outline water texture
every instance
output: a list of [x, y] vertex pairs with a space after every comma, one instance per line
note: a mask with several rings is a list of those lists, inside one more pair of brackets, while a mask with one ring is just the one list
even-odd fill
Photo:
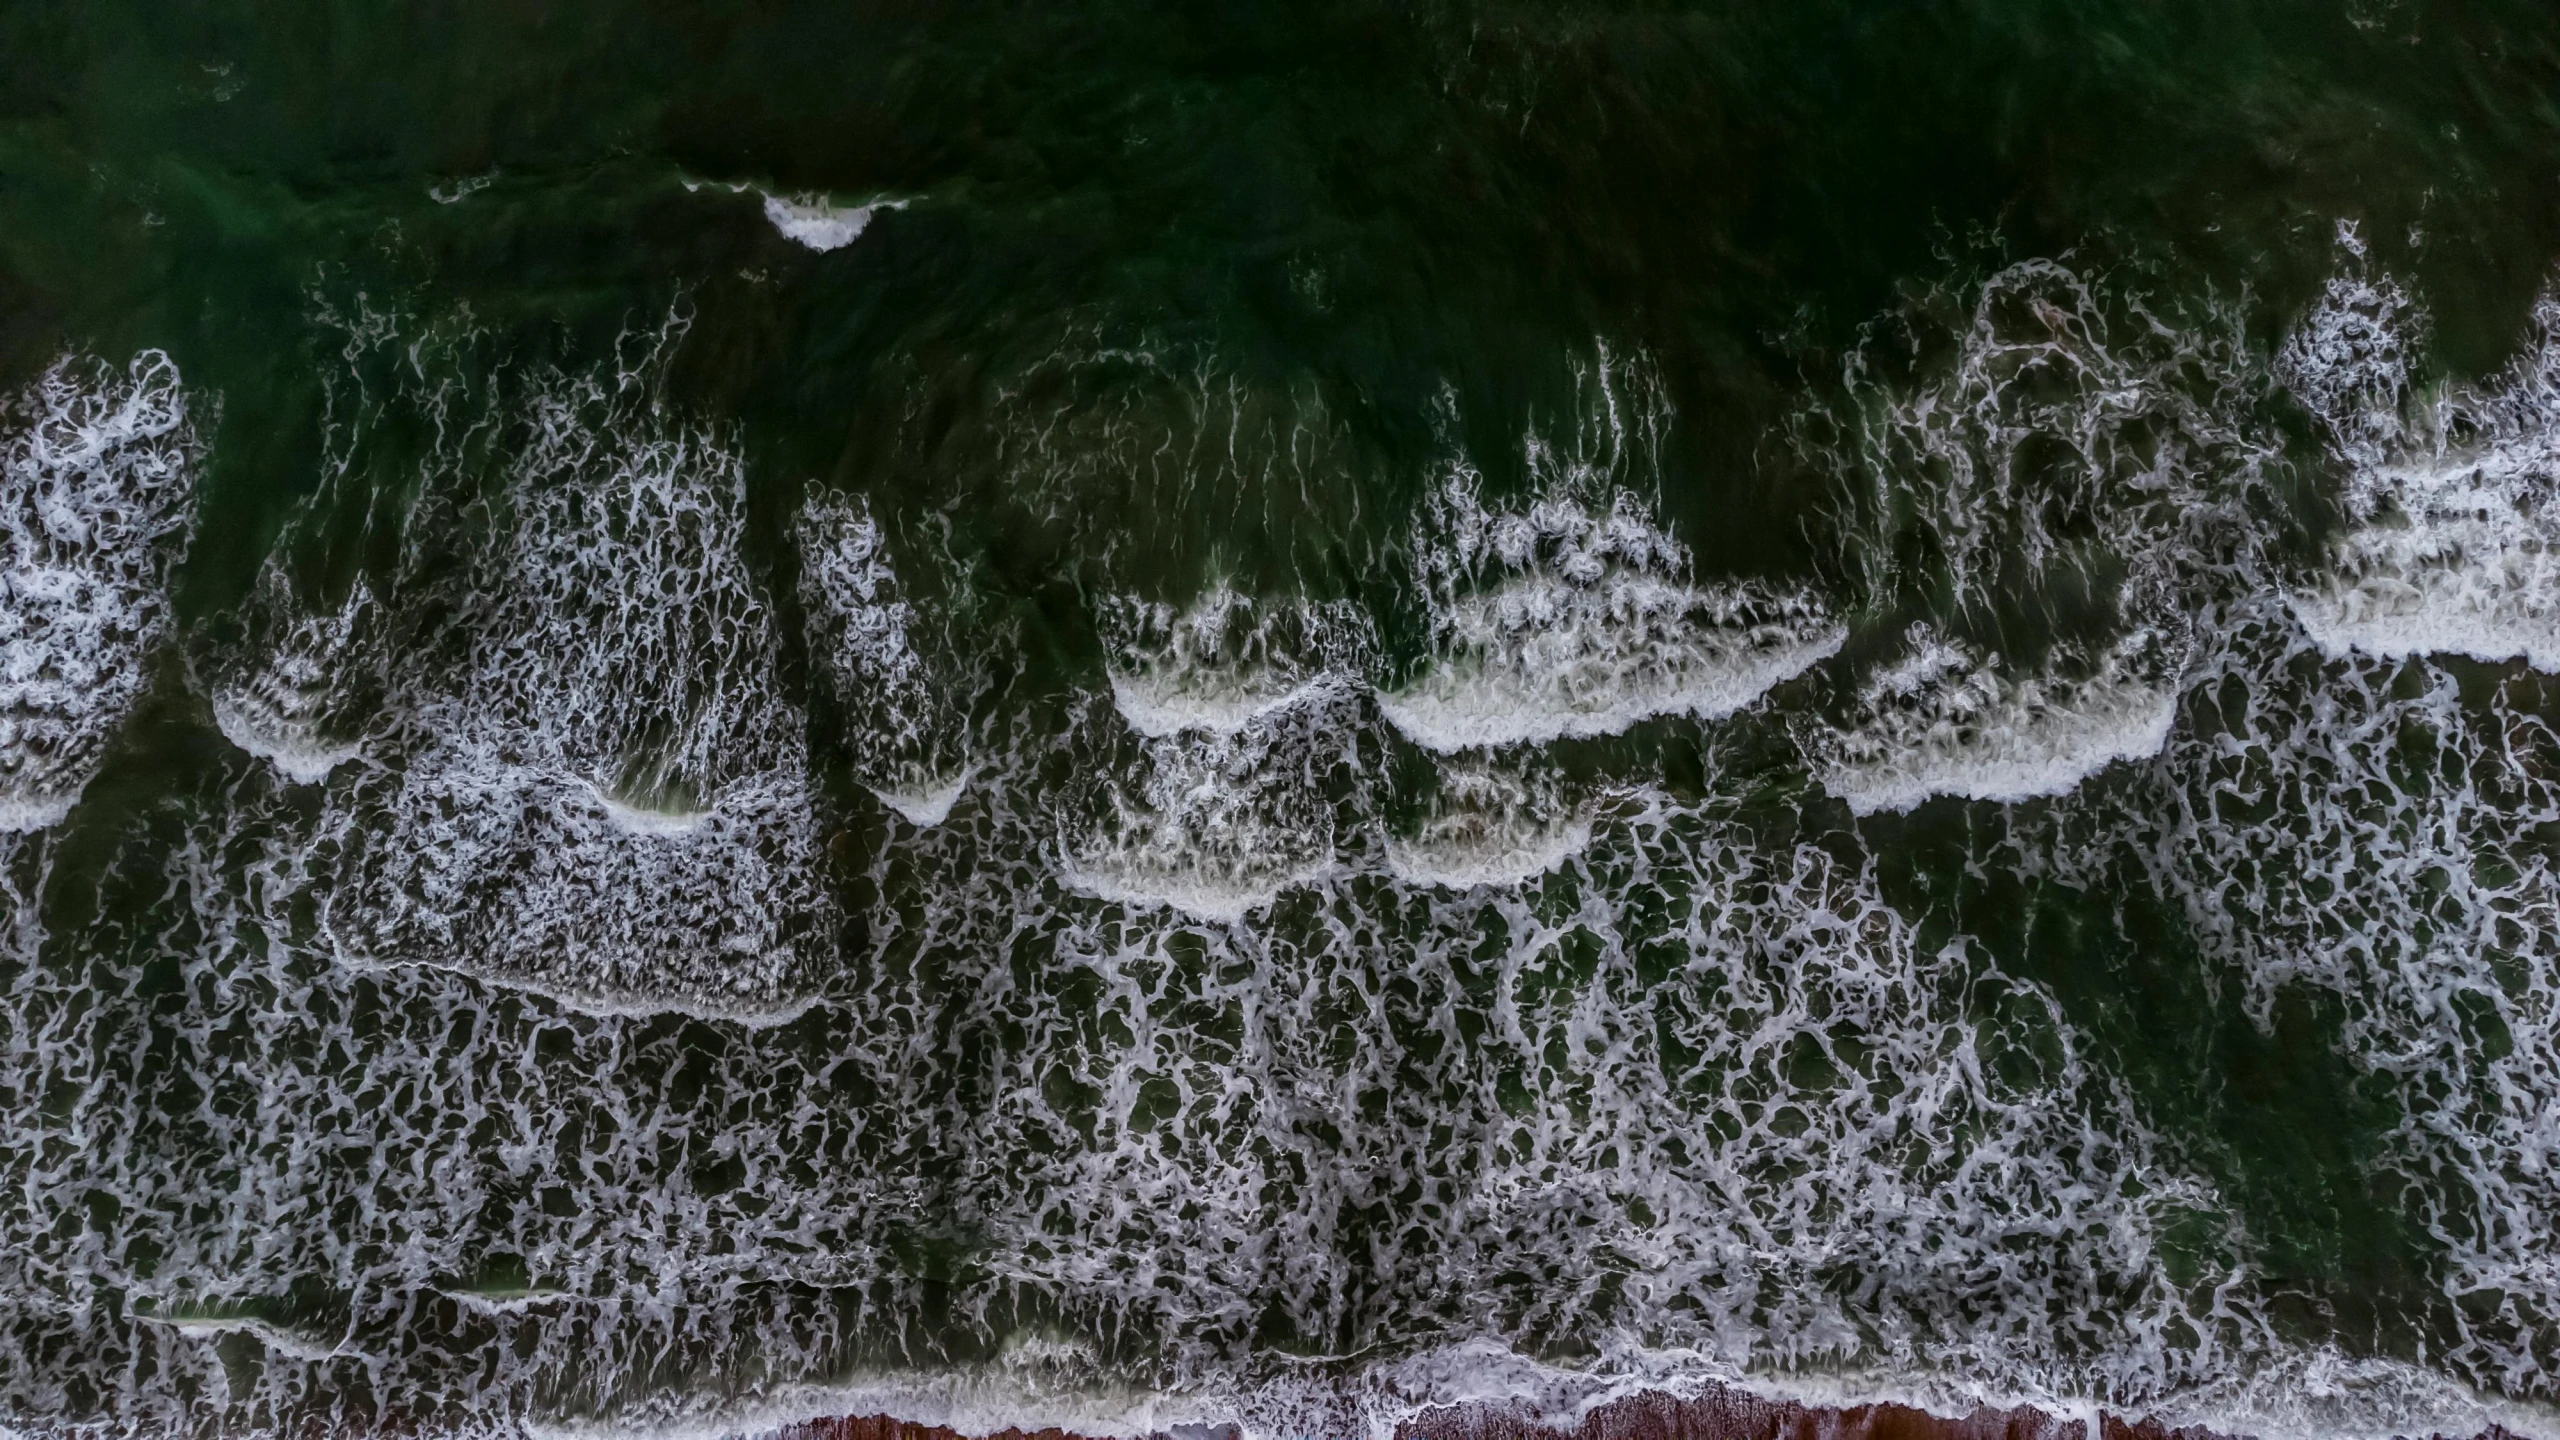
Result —
[[1431, 1406], [1497, 1400], [1554, 1426], [1637, 1394], [2143, 1413], [2273, 1438], [2560, 1429], [2560, 12], [2526, 3], [1256, 4], [285, 7], [0, 0], [0, 1437], [729, 1435], [832, 1414], [1116, 1434], [1386, 1437]]

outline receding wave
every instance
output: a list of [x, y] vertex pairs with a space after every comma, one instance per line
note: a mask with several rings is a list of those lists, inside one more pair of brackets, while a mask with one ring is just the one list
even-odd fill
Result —
[[[324, 825], [343, 839], [322, 912], [332, 948], [354, 963], [442, 965], [592, 1005], [750, 1014], [788, 1013], [821, 971], [815, 946], [828, 925], [802, 713], [780, 687], [775, 616], [740, 557], [744, 466], [728, 436], [670, 413], [655, 398], [656, 354], [682, 337], [682, 323], [632, 339], [643, 359], [617, 374], [535, 374], [519, 396], [491, 396], [477, 431], [498, 436], [492, 491], [458, 496], [492, 518], [451, 577], [420, 563], [332, 614], [288, 616], [215, 704], [250, 750], [322, 774], [358, 748], [369, 757], [350, 782], [330, 789]], [[353, 737], [318, 725], [337, 687], [376, 674], [385, 696]], [[420, 636], [414, 622], [361, 625], [366, 605], [451, 617]], [[470, 472], [460, 456], [429, 455], [428, 494]], [[389, 334], [383, 344], [436, 344]]]
[[146, 656], [169, 629], [168, 581], [187, 541], [199, 444], [176, 365], [163, 353], [148, 350], [120, 370], [94, 358], [62, 357], [27, 389], [0, 403], [0, 778], [0, 831], [40, 830], [63, 819], [98, 772], [115, 731], [146, 688]]

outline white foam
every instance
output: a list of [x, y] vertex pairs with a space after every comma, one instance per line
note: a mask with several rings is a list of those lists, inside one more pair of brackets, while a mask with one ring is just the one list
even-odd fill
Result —
[[1191, 729], [1142, 740], [1136, 775], [1100, 777], [1101, 822], [1062, 856], [1059, 877], [1072, 888], [1100, 899], [1163, 908], [1231, 925], [1272, 904], [1281, 894], [1339, 872], [1335, 807], [1324, 793], [1323, 775], [1337, 765], [1357, 765], [1356, 745], [1338, 713], [1320, 707], [1274, 710], [1234, 731]]
[[1437, 753], [1619, 733], [1641, 720], [1675, 713], [1713, 720], [1734, 713], [1838, 651], [1846, 633], [1809, 594], [1744, 585], [1701, 586], [1691, 582], [1686, 548], [1647, 520], [1633, 496], [1621, 490], [1589, 501], [1554, 491], [1517, 510], [1488, 509], [1473, 474], [1460, 469], [1438, 491], [1416, 540], [1429, 588], [1435, 653], [1413, 683], [1379, 697], [1383, 712], [1412, 741]]
[[[2092, 1396], [2270, 1435], [2420, 1433], [2517, 1415], [2408, 1366], [2305, 1358], [2276, 1339], [2240, 1212], [2158, 1135], [2058, 998], [1894, 899], [1846, 836], [1810, 843], [1733, 816], [1730, 794], [1597, 813], [1518, 754], [1445, 763], [1439, 806], [1403, 834], [1369, 814], [1386, 774], [1356, 689], [1148, 735], [1093, 695], [1064, 728], [1042, 711], [972, 779], [967, 823], [880, 847], [848, 886], [867, 962], [817, 995], [805, 965], [839, 929], [802, 901], [818, 849], [796, 711], [773, 680], [774, 634], [741, 557], [740, 446], [614, 386], [562, 411], [529, 399], [500, 429], [542, 437], [474, 492], [490, 532], [450, 591], [382, 589], [396, 616], [459, 615], [450, 643], [405, 649], [364, 759], [317, 797], [218, 785], [102, 860], [101, 893], [156, 896], [153, 932], [41, 906], [47, 837], [0, 837], [0, 946], [85, 960], [19, 965], [0, 1060], [26, 1104], [0, 1134], [15, 1206], [0, 1211], [0, 1403], [51, 1427], [99, 1422], [140, 1432], [298, 1423], [377, 1397], [502, 1428], [678, 1436], [846, 1412], [1136, 1434], [1234, 1418], [1253, 1435], [1389, 1435], [1428, 1402], [1503, 1400], [1570, 1420], [1614, 1395], [1724, 1378], [1809, 1399], [2031, 1400], [2083, 1417]], [[2291, 689], [2317, 658], [2278, 648], [2238, 669], [2251, 709], [2127, 776], [2009, 816], [2018, 853], [2072, 865], [2083, 893], [2170, 893], [2255, 1005], [2291, 982], [2336, 987], [2358, 1063], [2425, 1080], [2390, 1154], [2462, 1300], [2445, 1369], [2523, 1390], [2549, 1386], [2534, 1331], [2554, 1283], [2552, 872], [2536, 833], [2560, 820], [2533, 706], [2467, 717], [2450, 676], [2349, 658]], [[341, 1300], [350, 1353], [311, 1364], [168, 1336], [116, 1309], [143, 1270]], [[812, 653], [852, 698], [908, 662], [936, 695], [934, 613], [896, 587], [881, 526], [812, 584]], [[1923, 643], [1861, 702], [1927, 719], [1987, 668], [2008, 704], [2018, 677]], [[499, 1248], [576, 1300], [474, 1306], [451, 1327], [437, 1285]], [[930, 1305], [997, 1361], [909, 1376], [863, 1368]], [[1518, 577], [1495, 553], [1439, 599], [1491, 594]], [[699, 819], [671, 833], [633, 833], [605, 800]], [[2114, 873], [2072, 853], [2093, 829], [2140, 860]], [[1058, 1312], [1058, 1333], [1005, 1334], [1026, 1294]], [[1276, 1315], [1326, 1355], [1277, 1354], [1256, 1336]], [[1581, 848], [1532, 887], [1513, 881], [1561, 836]], [[899, 639], [843, 664], [833, 624]], [[2274, 817], [2254, 831], [2215, 808], [2263, 792]], [[1617, 558], [1621, 573], [1696, 592], [1685, 571]], [[2409, 767], [2402, 748], [2433, 735], [2458, 763]], [[1591, 1347], [1569, 1368], [1523, 1358], [1562, 1341]], [[2469, 1031], [2474, 1009], [2509, 1033], [2503, 1058]], [[1150, 1390], [1098, 1358], [1138, 1347]], [[165, 966], [183, 1018], [142, 1000]], [[1061, 870], [1125, 904], [1059, 896]], [[804, 528], [811, 556], [863, 526]]]
[[670, 1016], [749, 1029], [771, 1029], [797, 1021], [824, 1003], [815, 992], [725, 995], [708, 988], [675, 990], [642, 982], [627, 990], [616, 990], [577, 980], [556, 984], [532, 972], [481, 973], [441, 955], [367, 953], [352, 947], [340, 936], [324, 936], [331, 964], [346, 975], [382, 979], [429, 974], [444, 983], [464, 987], [481, 1004], [488, 1004], [492, 991], [537, 998], [563, 1015], [596, 1022], [649, 1022]]
[[494, 168], [487, 172], [431, 185], [427, 192], [432, 201], [440, 205], [456, 204], [494, 184], [499, 174]]
[[1179, 841], [1156, 839], [1128, 848], [1066, 858], [1059, 867], [1058, 878], [1068, 889], [1099, 901], [1142, 909], [1163, 909], [1215, 924], [1236, 925], [1267, 909], [1289, 890], [1318, 883], [1341, 871], [1329, 856], [1286, 866], [1265, 855], [1205, 855], [1194, 849], [1183, 854]]
[[1516, 886], [1558, 868], [1589, 845], [1595, 820], [1590, 806], [1565, 799], [1554, 784], [1487, 764], [1452, 763], [1442, 769], [1439, 794], [1423, 822], [1410, 833], [1390, 835], [1385, 848], [1389, 870], [1406, 883], [1456, 890]]
[[1304, 704], [1325, 704], [1347, 692], [1351, 683], [1339, 676], [1318, 677], [1285, 689], [1250, 683], [1233, 690], [1206, 693], [1198, 688], [1158, 685], [1147, 679], [1113, 675], [1110, 684], [1116, 710], [1137, 734], [1160, 738], [1190, 730], [1235, 731], [1278, 711]]
[[441, 965], [562, 999], [592, 1013], [646, 1013], [654, 1009], [763, 1018], [795, 1013], [810, 978], [808, 948], [822, 903], [812, 880], [818, 842], [804, 789], [790, 778], [722, 787], [717, 806], [701, 812], [650, 809], [606, 800], [586, 777], [514, 762], [486, 741], [452, 739], [410, 757], [393, 787], [370, 788], [357, 798], [390, 812], [363, 869], [327, 912], [343, 957]]
[[2429, 1369], [2397, 1359], [2348, 1355], [2333, 1344], [2285, 1350], [2250, 1372], [2168, 1398], [2156, 1409], [2167, 1427], [2202, 1426], [2221, 1434], [2254, 1436], [2261, 1440], [2401, 1440], [2412, 1435], [2478, 1436], [2499, 1425], [2520, 1437], [2560, 1433], [2560, 1410], [2548, 1404], [2489, 1396]]
[[513, 1315], [557, 1308], [574, 1302], [577, 1298], [563, 1291], [538, 1287], [531, 1287], [523, 1290], [499, 1292], [464, 1289], [448, 1289], [440, 1292], [466, 1308], [488, 1315]]
[[1093, 1386], [1080, 1389], [1041, 1382], [1022, 1367], [999, 1364], [954, 1365], [937, 1371], [877, 1372], [831, 1383], [788, 1385], [745, 1402], [700, 1395], [652, 1396], [629, 1415], [610, 1420], [568, 1424], [537, 1422], [525, 1427], [534, 1440], [767, 1440], [813, 1420], [888, 1415], [912, 1425], [949, 1428], [964, 1436], [990, 1436], [1006, 1430], [1054, 1431], [1101, 1440], [1143, 1440], [1154, 1435], [1183, 1440], [1184, 1418], [1193, 1413], [1185, 1402], [1130, 1388]]
[[851, 728], [846, 738], [868, 788], [921, 827], [941, 824], [976, 767], [970, 757], [965, 712], [985, 679], [962, 654], [963, 643], [973, 643], [981, 655], [1002, 643], [1002, 625], [980, 624], [962, 640], [975, 615], [925, 614], [911, 601], [892, 563], [887, 537], [864, 499], [820, 496], [805, 504], [796, 528], [802, 566], [800, 589], [822, 674], [845, 710]]
[[185, 548], [198, 443], [178, 370], [165, 354], [146, 350], [120, 372], [100, 361], [63, 357], [26, 390], [0, 404], [0, 626], [0, 833], [46, 828], [66, 817], [101, 766], [114, 734], [145, 689], [147, 656], [168, 629], [167, 584]]
[[2004, 803], [2066, 793], [2111, 764], [2156, 756], [2166, 743], [2180, 703], [2175, 678], [2144, 678], [2137, 661], [2158, 642], [2151, 632], [2137, 631], [2104, 654], [2095, 673], [2077, 680], [2047, 674], [2009, 675], [1996, 660], [1986, 659], [1920, 625], [1914, 627], [1905, 659], [1881, 672], [1864, 688], [1858, 721], [1818, 746], [1822, 785], [1859, 815], [1907, 811], [1937, 795]]
[[2289, 334], [2274, 360], [2274, 375], [2325, 427], [2358, 473], [2350, 475], [2350, 508], [2369, 513], [2389, 487], [2376, 488], [2364, 472], [2386, 464], [2407, 436], [2403, 410], [2430, 326], [2425, 310], [2393, 277], [2376, 272], [2355, 224], [2341, 221], [2337, 233], [2343, 268], [2326, 283], [2321, 297]]
[[1137, 775], [1101, 785], [1099, 826], [1067, 851], [1060, 878], [1078, 892], [1127, 905], [1163, 908], [1214, 922], [1237, 925], [1294, 889], [1340, 874], [1336, 806], [1325, 795], [1325, 774], [1346, 767], [1360, 772], [1366, 688], [1359, 678], [1376, 646], [1366, 614], [1348, 602], [1258, 599], [1214, 585], [1185, 608], [1122, 599], [1104, 604], [1099, 619], [1108, 652], [1113, 713], [1138, 740]]
[[210, 705], [219, 731], [247, 753], [270, 762], [290, 783], [322, 784], [336, 767], [363, 755], [363, 743], [340, 733], [355, 726], [340, 713], [357, 625], [372, 603], [369, 590], [359, 581], [340, 608], [327, 615], [296, 614], [279, 559], [271, 559], [262, 577], [260, 598], [270, 619], [280, 621], [281, 633], [214, 687]]
[[2374, 276], [2348, 230], [2348, 264], [2289, 339], [2279, 367], [2287, 383], [2328, 428], [2331, 446], [2350, 471], [2344, 499], [2352, 527], [2333, 542], [2330, 570], [2296, 592], [2293, 609], [2305, 628], [2332, 657], [2356, 650], [2387, 659], [2437, 652], [2494, 661], [2520, 658], [2539, 670], [2560, 672], [2560, 437], [2560, 296], [2538, 301], [2525, 353], [2489, 383], [2421, 396], [2412, 393], [2413, 358], [2427, 332], [2424, 312], [2388, 276]]
[[964, 771], [957, 776], [939, 783], [928, 780], [914, 789], [906, 790], [871, 787], [875, 795], [916, 827], [928, 829], [938, 826], [947, 820], [972, 779], [972, 772]]
[[[2334, 1360], [2254, 1385], [2229, 1378], [2229, 1406], [2270, 1416], [2269, 1428], [2328, 1429], [2335, 1405], [2373, 1384], [2431, 1405], [2458, 1390], [2444, 1374], [2526, 1396], [2552, 1393], [2551, 1343], [2560, 1325], [2560, 1131], [2559, 880], [2541, 836], [2560, 814], [2548, 758], [2552, 734], [2532, 681], [2477, 691], [2426, 658], [2382, 660], [2357, 652], [2324, 657], [2275, 602], [2233, 631], [2199, 679], [2218, 718], [2195, 734], [2181, 731], [2143, 781], [2062, 827], [2020, 836], [2018, 856], [2096, 894], [2137, 886], [2175, 899], [2197, 944], [2266, 1030], [2287, 993], [2311, 988], [2337, 1017], [2339, 1052], [2390, 1090], [2400, 1118], [2367, 1167], [2399, 1212], [2431, 1238], [2442, 1296], [2428, 1374]], [[2437, 1428], [2467, 1434], [2479, 1421], [2457, 1414]]]
[[1141, 735], [1162, 738], [1193, 730], [1233, 733], [1291, 706], [1333, 704], [1358, 687], [1375, 650], [1374, 627], [1364, 612], [1350, 602], [1260, 601], [1216, 585], [1180, 612], [1169, 605], [1120, 601], [1104, 609], [1111, 652], [1110, 682], [1116, 710]]
[[766, 217], [783, 236], [822, 254], [846, 247], [859, 238], [877, 212], [905, 207], [904, 200], [877, 201], [855, 206], [838, 205], [825, 197], [808, 194], [785, 196], [760, 191]]
[[519, 436], [487, 505], [497, 522], [471, 557], [462, 595], [441, 598], [463, 621], [453, 670], [383, 655], [395, 700], [379, 746], [385, 763], [332, 800], [332, 822], [349, 832], [346, 867], [323, 912], [336, 952], [348, 957], [448, 966], [600, 1011], [650, 1007], [755, 1016], [789, 1013], [818, 975], [828, 901], [816, 878], [820, 843], [800, 714], [780, 688], [775, 620], [741, 557], [745, 467], [730, 436], [666, 412], [649, 389], [682, 325], [638, 339], [645, 353], [611, 376], [538, 375], [516, 408]]
[[[1412, 1355], [1440, 1338], [1402, 1317], [1458, 1314], [1480, 1354], [1512, 1353], [1561, 1330], [1599, 1347], [1582, 1371], [1600, 1388], [1686, 1372], [1633, 1353], [1626, 1337], [1650, 1333], [1706, 1373], [1858, 1364], [2082, 1394], [2231, 1369], [2248, 1312], [2237, 1260], [2217, 1246], [2220, 1202], [2147, 1136], [2050, 997], [1950, 943], [1933, 947], [1858, 865], [1663, 799], [1608, 825], [1538, 893], [1400, 885], [1369, 872], [1327, 879], [1280, 923], [1195, 924], [1165, 908], [1061, 900], [1021, 777], [1077, 751], [1009, 767], [964, 844], [923, 842], [871, 863], [913, 884], [863, 915], [883, 952], [933, 958], [877, 967], [824, 1002], [805, 1037], [626, 1022], [629, 1013], [722, 1014], [693, 988], [676, 1004], [622, 1004], [573, 965], [515, 978], [380, 960], [310, 964], [293, 920], [347, 833], [296, 829], [302, 798], [238, 786], [170, 856], [127, 856], [198, 940], [171, 957], [210, 1023], [256, 1037], [254, 1065], [191, 1046], [134, 1078], [88, 1041], [94, 978], [34, 971], [0, 1055], [34, 1086], [82, 1096], [69, 1122], [37, 1116], [28, 1206], [0, 1220], [0, 1261], [45, 1297], [127, 1282], [140, 1246], [61, 1245], [45, 1226], [106, 1188], [168, 1278], [224, 1273], [246, 1290], [347, 1295], [367, 1384], [515, 1423], [666, 1433], [728, 1427], [760, 1401], [999, 1424], [1042, 1416], [1140, 1431], [1237, 1418], [1255, 1435], [1382, 1433], [1421, 1396], [1501, 1392], [1508, 1380]], [[622, 836], [590, 795], [420, 793], [422, 812], [586, 827], [523, 849], [622, 905], [640, 933], [559, 935], [563, 907], [425, 890], [420, 913], [536, 926], [495, 946], [624, 947], [652, 975], [669, 915], [664, 876], [619, 858], [702, 845], [733, 819], [727, 797], [693, 835]], [[1229, 763], [1186, 818], [1213, 851], [1240, 838], [1205, 824], [1224, 805], [1248, 834], [1290, 834], [1322, 789], [1301, 779], [1363, 729], [1288, 710], [1228, 737], [1132, 738], [1097, 697], [1075, 741]], [[1026, 1286], [1058, 1297], [1069, 1333], [933, 1377], [914, 1410], [891, 1390], [819, 1391], [932, 1292], [983, 1315]], [[495, 1246], [578, 1299], [539, 1314], [473, 1309], [461, 1328], [416, 1323], [418, 1296]], [[140, 1428], [193, 1404], [299, 1415], [349, 1394], [343, 1368], [274, 1365], [208, 1403], [157, 1386], [110, 1401]], [[170, 1095], [230, 1085], [186, 1154], [50, 1143], [58, 1129], [171, 1110]], [[218, 1358], [100, 1324], [91, 1345], [46, 1373], [121, 1374], [134, 1353], [218, 1384]], [[1152, 1389], [1122, 1410], [1078, 1339], [1148, 1325]], [[1272, 1312], [1359, 1356], [1270, 1366], [1246, 1338]], [[944, 1166], [929, 1186], [888, 1164], [803, 1163], [830, 1136]], [[409, 769], [523, 788], [542, 778], [496, 755]], [[912, 1237], [958, 1231], [958, 1278], [919, 1278]], [[970, 1024], [993, 1083], [972, 1093], [940, 1034]], [[2203, 1232], [2202, 1282], [2165, 1272], [2162, 1234]], [[711, 1375], [752, 1353], [752, 1384], [655, 1387], [671, 1363]], [[729, 1186], [689, 1178], [714, 1159], [744, 1168]], [[565, 1010], [490, 990], [571, 995]], [[462, 854], [456, 874], [516, 873]]]
[[220, 732], [246, 753], [271, 763], [279, 773], [295, 784], [309, 785], [322, 784], [336, 767], [363, 755], [362, 744], [323, 745], [287, 736], [272, 714], [254, 712], [227, 695], [214, 700], [213, 715]]
[[713, 812], [707, 809], [676, 808], [665, 805], [635, 805], [627, 803], [589, 785], [589, 789], [615, 824], [628, 833], [639, 835], [679, 835], [699, 831]]
[[[2535, 669], [2560, 674], [2560, 551], [2560, 528], [2541, 512], [2512, 509], [2491, 495], [2470, 495], [2483, 503], [2466, 515], [2417, 498], [2432, 486], [2423, 481], [2406, 484], [2402, 496], [2417, 502], [2391, 523], [2360, 528], [2337, 540], [2331, 552], [2333, 571], [2293, 597], [2294, 612], [2308, 633], [2334, 658], [2355, 650], [2387, 659], [2430, 654], [2460, 654], [2488, 662], [2522, 658]], [[2428, 500], [2447, 499], [2439, 489]]]
[[[2267, 375], [2242, 306], [2210, 296], [2167, 314], [2053, 259], [2011, 264], [1967, 294], [1930, 290], [1873, 323], [1844, 363], [1843, 396], [1812, 401], [1787, 427], [1800, 458], [1840, 478], [1832, 519], [1844, 566], [1861, 579], [1858, 607], [1951, 624], [1960, 616], [2083, 615], [2089, 602], [2113, 599], [2123, 627], [2178, 625], [2265, 586], [2274, 527], [2264, 517], [2289, 509], [2291, 467], [2280, 432], [2261, 418]], [[2117, 596], [2091, 595], [2092, 582], [2112, 573], [2131, 577]], [[2043, 786], [2027, 772], [2005, 789]]]
[[[619, 1423], [531, 1426], [545, 1440], [770, 1440], [816, 1420], [884, 1415], [910, 1425], [948, 1427], [965, 1436], [1054, 1429], [1095, 1437], [1215, 1437], [1232, 1425], [1244, 1440], [1289, 1440], [1312, 1434], [1390, 1440], [1418, 1420], [1453, 1407], [1481, 1407], [1526, 1424], [1574, 1434], [1605, 1406], [1651, 1394], [1685, 1402], [1717, 1389], [1768, 1401], [1842, 1409], [1893, 1403], [1954, 1422], [1985, 1406], [2005, 1410], [2025, 1405], [2096, 1430], [2100, 1406], [2039, 1391], [1986, 1390], [1927, 1373], [1752, 1375], [1693, 1351], [1615, 1345], [1601, 1362], [1569, 1367], [1538, 1360], [1495, 1343], [1472, 1340], [1366, 1366], [1356, 1387], [1339, 1387], [1316, 1375], [1285, 1375], [1255, 1387], [1169, 1393], [1049, 1386], [998, 1365], [875, 1374], [834, 1384], [796, 1386], [746, 1402], [661, 1402]], [[2188, 1395], [2150, 1412], [2170, 1427], [2193, 1425], [2265, 1440], [2393, 1440], [2413, 1434], [2472, 1435], [2500, 1423], [2521, 1435], [2546, 1433], [2560, 1417], [2550, 1407], [2489, 1399], [2404, 1362], [2352, 1358], [2326, 1347], [2284, 1353], [2248, 1379]]]
[[915, 609], [902, 597], [881, 529], [861, 499], [843, 501], [813, 499], [803, 511], [799, 527], [803, 568], [802, 591], [820, 625], [832, 674], [848, 685], [897, 686], [914, 683], [923, 668], [907, 634], [916, 621]]
[[253, 1337], [269, 1352], [303, 1361], [328, 1360], [349, 1352], [345, 1342], [323, 1343], [267, 1320], [252, 1316], [229, 1316], [162, 1314], [143, 1311], [136, 1318], [180, 1334], [199, 1337], [243, 1334]]
[[77, 794], [55, 794], [34, 796], [0, 795], [0, 833], [23, 833], [47, 829], [66, 818], [77, 801]]

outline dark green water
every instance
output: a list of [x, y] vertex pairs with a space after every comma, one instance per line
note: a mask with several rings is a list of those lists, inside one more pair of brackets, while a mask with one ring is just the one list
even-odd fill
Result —
[[1257, 1436], [1372, 1434], [1433, 1400], [1512, 1393], [1551, 1403], [1720, 1377], [1813, 1396], [2101, 1403], [2278, 1436], [2560, 1427], [2560, 228], [2560, 11], [2529, 3], [1192, 6], [0, 4], [0, 1435], [693, 1433], [835, 1412], [1126, 1429], [1236, 1420]]

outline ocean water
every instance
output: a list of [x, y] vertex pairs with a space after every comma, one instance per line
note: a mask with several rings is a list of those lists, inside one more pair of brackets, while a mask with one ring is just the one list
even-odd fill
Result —
[[297, 6], [0, 0], [0, 1436], [709, 1436], [842, 1413], [1126, 1434], [1376, 1437], [1430, 1403], [1511, 1398], [1560, 1417], [1641, 1389], [2121, 1410], [2276, 1438], [2560, 1428], [2560, 10], [2519, 0], [915, 6], [890, 4]]

